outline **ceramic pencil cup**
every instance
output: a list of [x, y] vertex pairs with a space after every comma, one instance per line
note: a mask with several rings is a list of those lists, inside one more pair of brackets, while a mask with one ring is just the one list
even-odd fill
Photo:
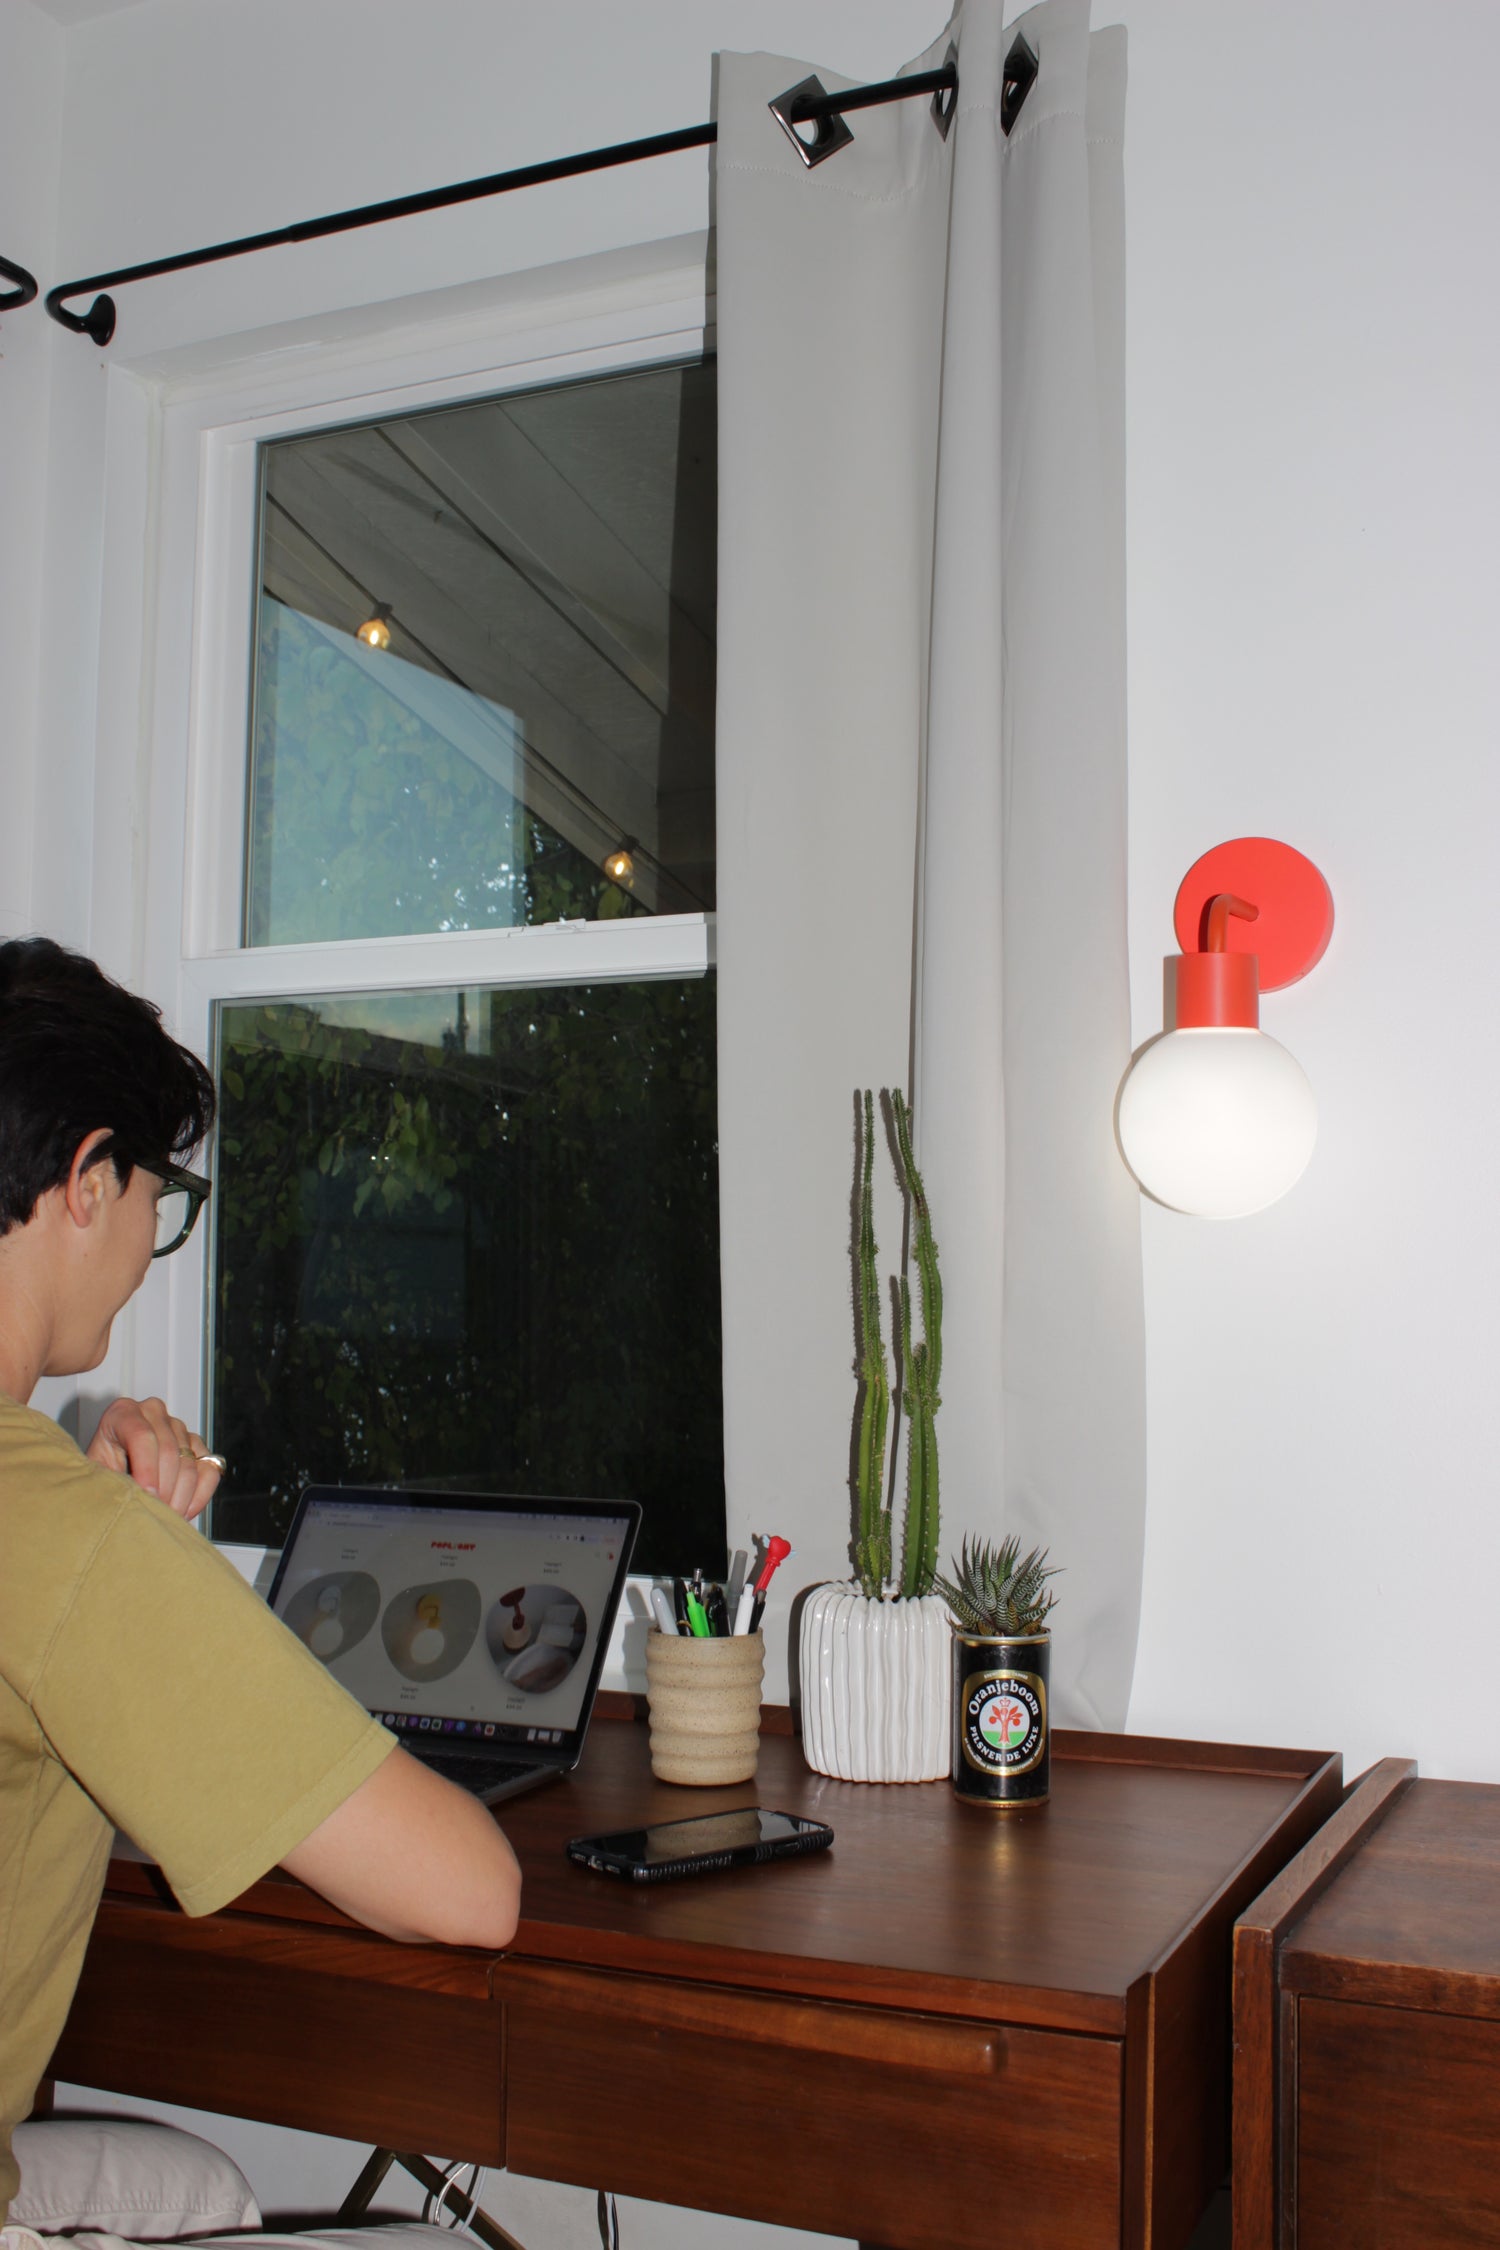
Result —
[[764, 1645], [762, 1632], [710, 1638], [668, 1635], [656, 1628], [648, 1635], [646, 1649], [651, 1765], [656, 1778], [671, 1783], [701, 1786], [723, 1785], [752, 1778], [757, 1768]]

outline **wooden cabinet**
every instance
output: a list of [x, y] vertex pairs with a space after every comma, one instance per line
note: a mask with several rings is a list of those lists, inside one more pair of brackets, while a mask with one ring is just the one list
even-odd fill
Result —
[[1409, 1761], [1385, 1761], [1354, 1787], [1336, 1815], [1241, 1919], [1235, 1931], [1235, 2250], [1451, 2250], [1500, 2243], [1500, 1787], [1417, 1779]]
[[1297, 2238], [1303, 2250], [1383, 2250], [1500, 2243], [1500, 2024], [1444, 2014], [1305, 1997], [1299, 2002]]

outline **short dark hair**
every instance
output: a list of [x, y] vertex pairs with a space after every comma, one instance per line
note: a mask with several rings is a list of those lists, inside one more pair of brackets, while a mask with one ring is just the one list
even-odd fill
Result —
[[44, 937], [0, 942], [0, 1236], [30, 1220], [42, 1195], [66, 1182], [78, 1148], [92, 1131], [105, 1126], [111, 1135], [90, 1158], [90, 1164], [108, 1156], [123, 1187], [136, 1165], [178, 1161], [191, 1153], [212, 1126], [216, 1104], [212, 1079], [202, 1062], [163, 1029], [158, 1008], [119, 985], [88, 959]]

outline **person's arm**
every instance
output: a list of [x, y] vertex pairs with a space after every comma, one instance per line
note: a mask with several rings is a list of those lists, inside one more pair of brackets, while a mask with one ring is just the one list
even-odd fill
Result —
[[473, 1796], [429, 1770], [399, 1747], [281, 1862], [288, 1871], [356, 1920], [392, 1938], [410, 1942], [434, 1941], [499, 1950], [511, 1942], [519, 1915], [521, 1877], [513, 1852], [490, 1812]]
[[53, 1422], [26, 1413], [14, 1444], [7, 1442], [6, 1549], [34, 1555], [29, 1602], [4, 1606], [31, 1709], [54, 1754], [110, 1820], [161, 1868], [186, 1915], [211, 1915], [280, 1863], [356, 1918], [396, 1938], [501, 1948], [515, 1930], [521, 1880], [512, 1852], [486, 1807], [416, 1764], [242, 1580], [231, 1563], [160, 1500], [87, 1462]]
[[[454, 1943], [497, 1949], [511, 1941], [519, 1912], [520, 1876], [512, 1851], [487, 1809], [398, 1748], [281, 1863], [293, 1874], [364, 1925], [396, 1939]], [[219, 1467], [203, 1443], [160, 1399], [118, 1399], [107, 1409], [87, 1457], [132, 1479], [189, 1522], [202, 1512], [219, 1481]]]

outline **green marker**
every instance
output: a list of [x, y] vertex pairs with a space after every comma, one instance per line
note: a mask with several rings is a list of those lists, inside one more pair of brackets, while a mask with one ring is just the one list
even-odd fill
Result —
[[712, 1637], [711, 1629], [705, 1609], [690, 1586], [686, 1592], [686, 1603], [689, 1626], [693, 1635], [697, 1637]]

